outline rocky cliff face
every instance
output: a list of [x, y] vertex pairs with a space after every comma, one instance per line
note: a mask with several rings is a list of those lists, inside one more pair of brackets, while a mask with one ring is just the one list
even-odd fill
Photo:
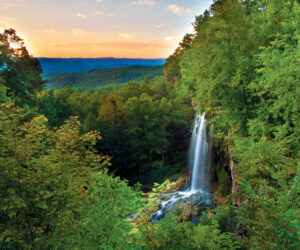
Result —
[[229, 146], [228, 150], [229, 156], [229, 164], [231, 176], [232, 184], [231, 193], [232, 191], [233, 201], [233, 205], [235, 205], [239, 206], [240, 204], [240, 199], [238, 193], [239, 193], [238, 178], [237, 172], [235, 166], [236, 164], [234, 160], [233, 161], [232, 153]]
[[[240, 206], [241, 202], [241, 199], [239, 195], [239, 194], [238, 175], [236, 169], [236, 163], [233, 158], [232, 149], [234, 142], [233, 140], [230, 140], [227, 148], [229, 159], [228, 158], [230, 171], [232, 184], [231, 190], [232, 196], [232, 201], [233, 205], [235, 205]], [[232, 134], [232, 130], [228, 132], [228, 137], [230, 138]]]

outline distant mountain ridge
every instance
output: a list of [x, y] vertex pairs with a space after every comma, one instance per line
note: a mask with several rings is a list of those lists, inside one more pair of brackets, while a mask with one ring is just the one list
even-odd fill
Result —
[[54, 73], [61, 72], [59, 73], [72, 72], [81, 72], [100, 68], [105, 69], [125, 67], [134, 66], [157, 66], [164, 65], [166, 60], [164, 59], [145, 59], [123, 58], [115, 58], [111, 57], [103, 58], [49, 58], [41, 57], [37, 58], [40, 62], [42, 67], [45, 74]]
[[146, 66], [134, 65], [134, 66], [114, 68], [100, 68], [82, 72], [61, 72], [44, 74], [45, 79], [47, 79], [46, 87], [49, 89], [58, 89], [63, 88], [69, 86], [73, 88], [86, 89], [103, 87], [105, 88], [112, 84], [117, 85], [124, 84], [131, 81], [135, 81], [139, 82], [145, 79], [153, 79], [154, 77], [163, 75], [163, 65], [157, 66]]

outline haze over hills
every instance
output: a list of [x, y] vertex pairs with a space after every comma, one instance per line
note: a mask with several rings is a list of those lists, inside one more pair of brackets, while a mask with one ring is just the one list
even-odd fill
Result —
[[116, 58], [110, 57], [108, 58], [37, 58], [40, 62], [43, 69], [44, 74], [54, 73], [61, 72], [79, 72], [102, 68], [114, 68], [134, 66], [157, 66], [165, 64], [166, 59], [144, 59], [122, 58]]
[[114, 84], [114, 86], [118, 84], [124, 84], [131, 81], [139, 82], [145, 79], [153, 79], [154, 77], [163, 75], [163, 70], [164, 66], [163, 65], [159, 66], [134, 66], [115, 68], [105, 69], [107, 68], [100, 68], [82, 72], [61, 72], [46, 74], [45, 78], [47, 79], [46, 87], [49, 89], [58, 89], [63, 88], [69, 86], [73, 88], [79, 88], [83, 90], [90, 88], [96, 88], [104, 86], [109, 88], [113, 86], [106, 86], [106, 85]]

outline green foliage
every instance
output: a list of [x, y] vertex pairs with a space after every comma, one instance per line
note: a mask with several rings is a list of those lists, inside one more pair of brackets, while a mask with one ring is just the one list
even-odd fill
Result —
[[105, 123], [106, 125], [111, 127], [116, 126], [120, 126], [122, 125], [123, 107], [123, 102], [121, 98], [118, 94], [112, 93], [103, 93], [101, 96], [101, 105], [98, 111], [98, 119]]
[[0, 103], [6, 103], [10, 101], [10, 99], [7, 95], [7, 87], [5, 87], [4, 83], [3, 85], [3, 80], [2, 82], [0, 78]]
[[248, 183], [246, 181], [241, 184], [249, 202], [243, 206], [239, 212], [240, 216], [240, 220], [244, 225], [247, 231], [247, 237], [244, 237], [243, 242], [251, 248], [255, 248], [259, 247], [271, 249], [299, 249], [299, 221], [300, 217], [299, 208], [299, 186], [298, 175], [287, 184], [283, 177], [273, 172], [274, 181], [277, 181], [277, 187], [270, 186], [265, 182], [260, 185], [260, 187], [253, 187]]
[[[247, 202], [238, 210], [241, 223], [242, 223], [247, 231], [249, 238], [244, 237], [244, 243], [253, 248], [261, 247], [271, 249], [285, 248], [296, 249], [300, 246], [297, 239], [299, 236], [299, 229], [294, 223], [299, 220], [299, 192], [300, 188], [298, 179], [299, 171], [299, 167], [295, 161], [291, 158], [284, 157], [281, 148], [276, 148], [277, 144], [264, 139], [259, 142], [244, 141], [237, 144], [235, 153], [239, 159], [238, 172], [243, 178], [240, 183], [242, 196], [247, 198]], [[246, 146], [248, 151], [244, 151]]]
[[[134, 153], [139, 162], [145, 161], [144, 167], [147, 167], [147, 164], [157, 164], [157, 168], [161, 166], [159, 161], [169, 145], [168, 146], [167, 133], [167, 127], [169, 122], [169, 118], [166, 114], [170, 112], [171, 107], [166, 99], [162, 99], [157, 101], [150, 100], [153, 98], [143, 95], [140, 98], [134, 97], [128, 100], [124, 107], [124, 118], [126, 125], [126, 130], [132, 138], [132, 147], [136, 149]], [[143, 173], [145, 169], [140, 168], [139, 172]]]
[[194, 35], [192, 34], [186, 34], [183, 39], [180, 43], [178, 48], [176, 49], [174, 53], [167, 58], [166, 63], [164, 68], [164, 72], [169, 82], [174, 82], [177, 80], [181, 78], [180, 65], [180, 61], [182, 54], [183, 51], [188, 49], [192, 47]]
[[211, 225], [201, 225], [203, 224], [194, 225], [189, 222], [182, 223], [177, 220], [175, 215], [169, 214], [163, 219], [155, 224], [151, 224], [151, 234], [149, 234], [149, 227], [147, 227], [147, 230], [138, 232], [146, 235], [143, 237], [140, 236], [139, 240], [144, 239], [144, 241], [138, 241], [139, 245], [147, 247], [144, 249], [187, 249], [191, 250], [196, 249], [239, 249], [239, 244], [235, 240], [235, 235], [232, 233], [222, 233], [219, 228], [218, 224], [214, 219]]
[[178, 222], [175, 216], [171, 214], [165, 218], [158, 222], [156, 226], [157, 227], [155, 236], [155, 241], [158, 247], [158, 249], [191, 249], [191, 244], [190, 239], [188, 233], [188, 229], [191, 228], [191, 225], [183, 225], [182, 223]]
[[230, 177], [229, 177], [227, 172], [223, 169], [218, 173], [218, 187], [216, 191], [216, 195], [223, 197], [231, 193], [231, 182]]
[[7, 87], [8, 93], [12, 95], [18, 105], [22, 106], [25, 104], [32, 106], [36, 104], [36, 94], [43, 89], [44, 82], [40, 75], [42, 72], [41, 66], [38, 60], [30, 56], [26, 48], [22, 39], [16, 35], [16, 31], [12, 29], [9, 29], [0, 34], [0, 74], [1, 82]]
[[137, 196], [134, 196], [131, 188], [124, 182], [117, 178], [110, 177], [101, 173], [97, 173], [93, 177], [90, 183], [90, 190], [86, 193], [89, 198], [86, 205], [82, 207], [80, 213], [84, 215], [84, 217], [78, 228], [74, 230], [73, 238], [70, 238], [62, 247], [86, 249], [130, 249], [130, 242], [128, 239], [128, 234], [131, 230], [132, 226], [126, 218], [132, 215], [138, 208], [138, 201]]
[[135, 221], [135, 226], [130, 235], [134, 244], [142, 249], [239, 249], [239, 243], [236, 241], [234, 232], [237, 225], [236, 214], [233, 208], [226, 209], [222, 208], [217, 208], [214, 216], [203, 213], [198, 224], [197, 225], [184, 221], [180, 220], [181, 212], [178, 215], [176, 211], [167, 214], [164, 218], [159, 221], [154, 223], [150, 222], [150, 216], [157, 210], [156, 206], [161, 200], [166, 198], [164, 194], [176, 191], [178, 187], [175, 182], [166, 181], [160, 185], [156, 184], [151, 193], [146, 196], [144, 202], [143, 201], [144, 206], [140, 208], [139, 212]]
[[198, 225], [191, 231], [192, 235], [193, 236], [190, 236], [192, 240], [192, 246], [196, 249], [238, 249], [239, 247], [238, 243], [235, 240], [235, 235], [231, 233], [221, 233], [216, 222], [213, 222], [213, 224], [209, 226], [206, 226]]
[[94, 146], [100, 135], [96, 133], [80, 134], [80, 127], [76, 118], [71, 118], [57, 130], [49, 130], [46, 125], [47, 119], [43, 116], [36, 117], [30, 122], [22, 123], [21, 111], [12, 104], [1, 104], [0, 119], [0, 129], [1, 133], [0, 142], [1, 181], [0, 242], [1, 249], [24, 248], [69, 248], [81, 246], [91, 248], [96, 248], [100, 245], [103, 250], [127, 245], [126, 235], [132, 227], [126, 222], [126, 217], [137, 209], [138, 199], [130, 188], [123, 182], [106, 174], [105, 168], [108, 164], [107, 157], [95, 154]]
[[[234, 166], [239, 184], [239, 191], [233, 195], [233, 199], [239, 198], [238, 221], [245, 234], [241, 242], [244, 247], [252, 249], [299, 249], [299, 229], [296, 225], [299, 220], [299, 186], [298, 182], [299, 166], [299, 102], [300, 98], [299, 59], [299, 2], [292, 0], [283, 1], [277, 0], [257, 1], [215, 0], [209, 11], [196, 18], [195, 26], [196, 34], [191, 43], [191, 47], [181, 50], [179, 59], [180, 82], [187, 86], [193, 99], [193, 104], [197, 105], [199, 110], [206, 111], [209, 123], [214, 125], [216, 145], [221, 152], [226, 147], [230, 152], [227, 157], [235, 162]], [[218, 173], [219, 185], [217, 192], [223, 194], [226, 181], [224, 170]], [[225, 227], [224, 231], [233, 230]], [[221, 217], [230, 217], [229, 214]]]
[[207, 212], [203, 212], [199, 220], [200, 225], [205, 225], [209, 226], [213, 224], [215, 221], [219, 225], [219, 229], [223, 232], [225, 233], [226, 232], [235, 233], [237, 229], [238, 225], [237, 213], [235, 208], [231, 206], [229, 207], [223, 207], [219, 206], [213, 211], [215, 215], [211, 216]]
[[[0, 212], [0, 249], [37, 248], [127, 249], [236, 249], [240, 247], [247, 249], [299, 249], [300, 228], [299, 177], [299, 112], [300, 88], [299, 42], [300, 12], [299, 1], [289, 0], [215, 0], [209, 10], [197, 17], [194, 26], [196, 35], [187, 34], [174, 53], [168, 59], [164, 69], [165, 76], [142, 82], [132, 82], [110, 91], [92, 91], [79, 93], [70, 88], [42, 92], [41, 70], [39, 65], [28, 53], [22, 41], [11, 29], [0, 35], [0, 99], [1, 103], [0, 118], [0, 163], [1, 167], [0, 184], [1, 207]], [[238, 200], [239, 207], [219, 207], [201, 216], [198, 225], [180, 221], [180, 214], [170, 214], [157, 223], [150, 223], [150, 215], [154, 213], [163, 193], [175, 188], [173, 183], [166, 181], [161, 185], [155, 184], [153, 192], [144, 196], [143, 207], [138, 209], [139, 198], [125, 182], [108, 175], [106, 169], [111, 155], [110, 172], [130, 180], [132, 184], [138, 181], [146, 183], [159, 168], [176, 166], [176, 171], [186, 166], [185, 160], [188, 143], [190, 122], [194, 114], [191, 104], [200, 111], [206, 111], [209, 125], [214, 125], [215, 146], [220, 158], [224, 156], [224, 162], [231, 162], [227, 169], [236, 172], [235, 181], [239, 184], [231, 198]], [[132, 68], [131, 73], [126, 75], [126, 69], [91, 71], [83, 75], [73, 74], [57, 74], [58, 81], [84, 88], [95, 85], [100, 74], [103, 78], [103, 83], [121, 82], [156, 75], [162, 68], [150, 69]], [[220, 179], [216, 194], [227, 195], [230, 181], [227, 172], [219, 168], [220, 172], [214, 174]], [[137, 219], [130, 222], [129, 218], [138, 211]], [[13, 101], [25, 108], [21, 110], [13, 105]], [[102, 140], [97, 132], [88, 131], [102, 131]], [[39, 106], [31, 108], [38, 99]], [[17, 49], [12, 49], [12, 44], [18, 44]], [[36, 115], [39, 111], [47, 116]]]
[[[193, 112], [189, 105], [189, 96], [183, 92], [179, 92], [176, 88], [181, 89], [181, 86], [171, 86], [162, 78], [158, 77], [151, 81], [146, 80], [140, 83], [132, 82], [126, 84], [124, 88], [120, 90], [97, 92], [91, 93], [85, 92], [81, 93], [77, 92], [70, 88], [46, 91], [40, 96], [40, 110], [49, 120], [50, 127], [58, 127], [70, 116], [77, 116], [82, 124], [81, 132], [97, 131], [101, 131], [103, 136], [103, 140], [99, 141], [96, 146], [99, 152], [112, 156], [110, 171], [124, 178], [129, 179], [132, 184], [138, 181], [145, 183], [149, 180], [143, 176], [152, 170], [168, 166], [178, 165], [185, 166], [185, 162], [191, 115]], [[181, 171], [178, 167], [174, 170]]]

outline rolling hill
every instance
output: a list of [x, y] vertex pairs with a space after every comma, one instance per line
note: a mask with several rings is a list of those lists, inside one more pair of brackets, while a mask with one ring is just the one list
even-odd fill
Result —
[[40, 62], [43, 69], [44, 73], [49, 74], [49, 73], [66, 72], [81, 72], [90, 70], [94, 69], [105, 68], [114, 68], [134, 66], [136, 65], [143, 66], [156, 66], [163, 65], [166, 60], [164, 59], [143, 59], [121, 58], [37, 58]]
[[60, 72], [56, 73], [44, 74], [45, 79], [47, 79], [46, 89], [58, 89], [63, 88], [67, 86], [74, 88], [84, 89], [104, 87], [104, 86], [114, 84], [123, 84], [132, 81], [141, 81], [145, 79], [151, 79], [157, 76], [161, 76], [163, 73], [163, 66], [131, 66], [127, 67], [114, 68], [106, 69], [102, 68], [81, 72], [74, 72], [72, 73], [68, 72], [62, 73]]

